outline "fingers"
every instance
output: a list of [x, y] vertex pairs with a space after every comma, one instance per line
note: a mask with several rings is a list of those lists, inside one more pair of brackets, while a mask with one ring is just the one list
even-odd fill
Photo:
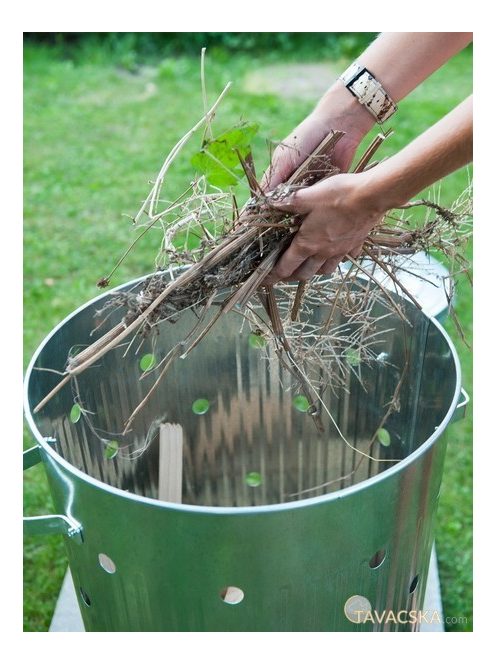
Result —
[[290, 277], [306, 260], [309, 256], [309, 251], [302, 246], [295, 238], [289, 247], [281, 257], [272, 271], [267, 277], [264, 282], [267, 285], [269, 285], [286, 278]]
[[315, 116], [309, 116], [294, 129], [279, 145], [274, 152], [271, 165], [267, 170], [262, 178], [261, 187], [263, 191], [270, 191], [280, 184], [287, 181], [288, 179], [306, 158], [319, 144], [329, 132], [329, 127]]
[[355, 259], [358, 258], [361, 253], [363, 244], [362, 242], [361, 244], [356, 246], [350, 251], [348, 253], [351, 257]]
[[276, 168], [276, 164], [271, 164], [268, 169], [264, 173], [260, 183], [260, 186], [263, 192], [272, 191], [275, 187], [283, 182], [287, 179], [286, 170], [290, 169], [280, 168]]
[[[346, 256], [344, 255], [342, 256], [332, 257], [327, 259], [322, 265], [318, 271], [317, 269], [317, 274], [329, 275], [333, 274], [338, 267], [339, 263], [346, 260]], [[348, 252], [348, 255], [355, 259], [359, 257], [362, 251], [362, 243]]]
[[342, 256], [338, 256], [330, 258], [325, 261], [317, 272], [318, 274], [329, 275], [333, 274], [339, 264], [343, 258]]
[[289, 279], [294, 280], [308, 280], [312, 278], [319, 270], [325, 261], [325, 259], [321, 257], [317, 256], [313, 256], [308, 258], [290, 275]]
[[271, 206], [279, 210], [290, 213], [303, 215], [309, 213], [314, 206], [313, 197], [313, 192], [314, 187], [309, 187], [305, 189], [301, 189], [293, 192], [284, 198], [278, 201], [271, 201]]
[[262, 191], [266, 192], [271, 191], [280, 184], [286, 181], [295, 169], [292, 160], [287, 156], [278, 156], [275, 154], [272, 163], [265, 172], [263, 176], [260, 184]]
[[[336, 270], [337, 267], [341, 262], [346, 260], [346, 256], [333, 256], [332, 258], [328, 258], [321, 266], [317, 271], [317, 274], [333, 274]], [[362, 244], [359, 244], [348, 252], [348, 255], [354, 258], [358, 258], [362, 252]]]
[[292, 146], [288, 139], [277, 148], [272, 158], [272, 162], [264, 174], [260, 183], [261, 189], [265, 192], [273, 190], [278, 185], [286, 181], [292, 174], [304, 159], [304, 155], [300, 153], [296, 146], [297, 138], [295, 135], [291, 140], [295, 143]]
[[[332, 257], [326, 259], [317, 255], [307, 256], [308, 251], [294, 241], [283, 255], [273, 270], [264, 281], [265, 285], [270, 285], [282, 280], [309, 280], [316, 274], [329, 275], [333, 274], [341, 261], [347, 260], [344, 255], [340, 255]], [[361, 245], [348, 252], [353, 258], [357, 258], [361, 252], [362, 245]]]
[[315, 274], [319, 273], [325, 261], [324, 258], [317, 256], [312, 256], [303, 260], [299, 266], [294, 271], [289, 274], [285, 274], [287, 270], [283, 270], [282, 273], [276, 268], [266, 279], [264, 282], [265, 285], [269, 285], [281, 280], [288, 281], [299, 281], [311, 279]]

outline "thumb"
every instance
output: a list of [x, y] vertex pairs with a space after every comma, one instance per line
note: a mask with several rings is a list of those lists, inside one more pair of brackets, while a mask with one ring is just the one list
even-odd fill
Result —
[[272, 207], [281, 211], [290, 213], [301, 214], [303, 215], [309, 213], [313, 207], [313, 187], [308, 187], [300, 189], [284, 194], [284, 188], [283, 186], [281, 192], [277, 198], [271, 199], [269, 194], [269, 202]]
[[276, 187], [287, 180], [299, 165], [295, 161], [294, 156], [289, 152], [283, 150], [279, 147], [274, 154], [270, 165], [265, 172], [261, 181], [261, 188], [264, 192], [271, 191]]

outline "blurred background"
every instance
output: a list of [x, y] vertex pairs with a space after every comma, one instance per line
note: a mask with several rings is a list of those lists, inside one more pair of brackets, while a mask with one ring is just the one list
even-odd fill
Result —
[[[136, 213], [168, 151], [203, 115], [200, 75], [200, 50], [207, 46], [207, 93], [211, 104], [229, 80], [234, 85], [218, 110], [213, 129], [218, 133], [242, 119], [259, 123], [260, 130], [253, 147], [258, 175], [268, 166], [271, 145], [285, 137], [312, 109], [319, 98], [353, 59], [374, 39], [375, 33], [141, 33], [25, 33], [24, 57], [24, 364], [28, 363], [37, 346], [60, 320], [98, 293], [95, 282], [107, 273], [135, 237], [129, 218]], [[447, 630], [472, 630], [472, 424], [470, 407], [466, 419], [449, 428], [449, 443], [438, 515], [436, 540], [445, 615], [461, 619], [446, 625]], [[380, 149], [380, 158], [394, 153], [463, 100], [472, 90], [472, 50], [470, 46], [450, 61], [401, 102], [399, 111], [388, 124], [395, 132]], [[61, 536], [25, 539], [24, 631], [47, 631], [67, 564]], [[148, 232], [122, 266], [111, 283], [115, 285], [152, 271], [161, 236]], [[52, 512], [53, 508], [42, 467], [31, 468], [24, 476], [25, 512], [32, 515]], [[163, 192], [171, 200], [181, 193], [194, 175], [189, 158], [200, 148], [201, 131], [173, 165]], [[472, 332], [472, 291], [466, 279], [458, 279], [456, 311], [470, 345]], [[464, 169], [444, 179], [434, 193], [447, 206], [469, 185], [470, 169]], [[460, 354], [465, 390], [472, 391], [471, 352], [450, 321], [445, 324]], [[25, 429], [24, 448], [32, 447], [34, 441]], [[242, 202], [247, 193], [240, 190], [238, 200]]]

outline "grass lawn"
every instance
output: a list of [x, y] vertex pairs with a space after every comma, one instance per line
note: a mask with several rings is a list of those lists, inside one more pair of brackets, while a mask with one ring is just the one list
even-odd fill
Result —
[[[170, 147], [195, 123], [202, 113], [198, 58], [169, 59], [131, 73], [100, 57], [86, 57], [74, 62], [60, 58], [45, 48], [30, 46], [25, 50], [25, 365], [44, 336], [66, 315], [97, 294], [96, 281], [107, 273], [132, 240], [129, 220], [121, 213], [134, 214]], [[452, 425], [438, 518], [437, 541], [445, 615], [467, 619], [447, 628], [472, 630], [471, 408], [464, 421]], [[262, 128], [254, 146], [259, 172], [268, 164], [267, 139], [282, 139], [310, 110], [314, 103], [304, 96], [282, 98], [272, 94], [256, 94], [246, 82], [254, 71], [279, 64], [276, 56], [249, 57], [217, 54], [207, 66], [210, 99], [231, 79], [234, 84], [218, 115], [217, 129], [228, 128], [241, 117], [258, 122]], [[442, 116], [472, 91], [472, 52], [465, 51], [450, 62], [403, 101], [393, 123], [395, 134], [382, 148], [382, 155], [393, 153]], [[47, 631], [66, 565], [64, 545], [61, 536], [25, 539], [25, 631]], [[152, 270], [158, 236], [148, 233], [120, 269], [112, 284], [116, 285]], [[36, 466], [25, 473], [25, 511], [32, 516], [53, 511], [43, 469]], [[197, 137], [174, 166], [167, 184], [167, 198], [178, 196], [192, 177], [189, 156], [197, 149], [202, 136]], [[470, 341], [472, 327], [470, 286], [464, 280], [458, 287], [457, 313]], [[460, 171], [444, 180], [440, 196], [445, 204], [453, 200], [467, 184], [467, 171]], [[471, 353], [448, 323], [462, 362], [465, 389], [472, 391]], [[345, 63], [329, 63], [329, 72], [339, 72]], [[24, 447], [32, 447], [33, 441], [26, 430]]]

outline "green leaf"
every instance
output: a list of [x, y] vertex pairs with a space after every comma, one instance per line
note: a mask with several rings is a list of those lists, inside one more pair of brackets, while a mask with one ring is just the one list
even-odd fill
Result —
[[200, 415], [204, 414], [208, 411], [210, 407], [210, 403], [207, 399], [203, 398], [202, 398], [195, 400], [192, 405], [192, 409], [195, 414]]
[[377, 433], [377, 437], [381, 445], [386, 446], [384, 447], [389, 447], [391, 443], [391, 438], [389, 432], [385, 429], [384, 428], [380, 428]]
[[80, 405], [76, 403], [72, 407], [70, 413], [70, 421], [73, 423], [77, 423], [79, 420], [81, 416], [81, 409]]
[[118, 453], [119, 449], [119, 443], [114, 440], [107, 442], [104, 454], [107, 459], [111, 459], [115, 457]]
[[352, 348], [348, 348], [345, 352], [346, 359], [349, 365], [354, 367], [359, 365], [361, 360], [360, 352], [359, 349]]
[[205, 175], [210, 184], [221, 188], [236, 185], [244, 175], [237, 152], [245, 159], [251, 151], [250, 144], [258, 129], [258, 125], [254, 123], [243, 123], [223, 133], [213, 140], [205, 142], [201, 151], [192, 157], [191, 162], [194, 167]]
[[156, 363], [156, 359], [154, 355], [150, 353], [151, 354], [146, 354], [142, 356], [140, 360], [139, 365], [142, 371], [145, 372], [150, 370], [154, 367]]
[[249, 343], [250, 347], [257, 349], [259, 349], [265, 347], [267, 343], [267, 340], [261, 335], [253, 333], [252, 332], [249, 336]]
[[295, 409], [301, 412], [305, 412], [305, 413], [309, 410], [310, 406], [310, 404], [307, 398], [303, 395], [298, 395], [294, 397], [292, 402]]
[[246, 475], [245, 480], [247, 485], [251, 487], [255, 487], [259, 486], [262, 482], [262, 478], [260, 473], [256, 472], [250, 472]]

